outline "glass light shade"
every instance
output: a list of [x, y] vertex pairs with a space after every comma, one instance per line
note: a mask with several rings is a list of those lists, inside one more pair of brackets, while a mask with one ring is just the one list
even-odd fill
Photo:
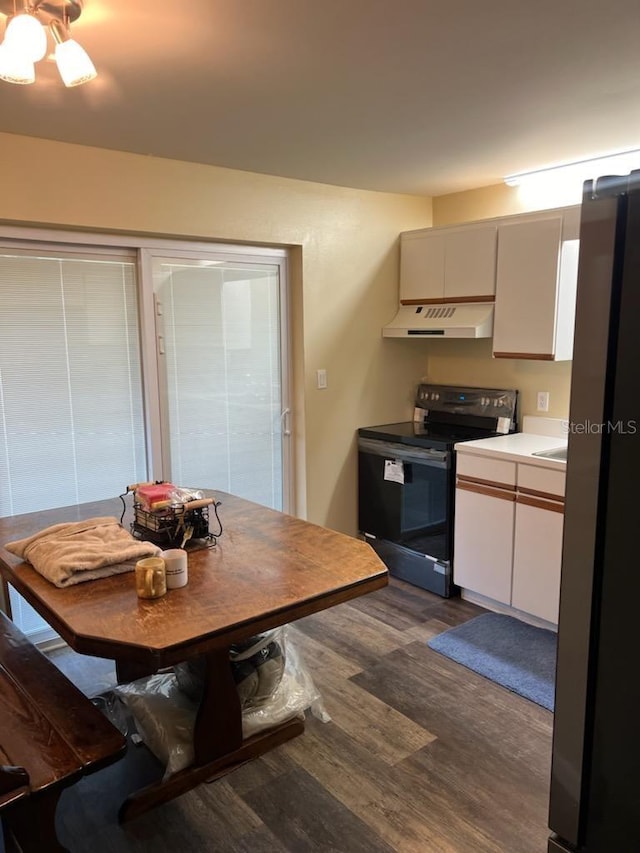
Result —
[[21, 84], [32, 84], [35, 80], [35, 72], [34, 63], [26, 57], [4, 43], [0, 45], [0, 79], [10, 83]]
[[8, 23], [5, 35], [5, 45], [25, 56], [32, 62], [36, 62], [44, 58], [47, 48], [47, 41], [46, 30], [33, 15], [26, 13], [21, 13], [14, 16]]
[[63, 83], [68, 87], [79, 85], [94, 79], [97, 75], [96, 69], [85, 50], [74, 39], [69, 39], [56, 45], [55, 52], [55, 58]]

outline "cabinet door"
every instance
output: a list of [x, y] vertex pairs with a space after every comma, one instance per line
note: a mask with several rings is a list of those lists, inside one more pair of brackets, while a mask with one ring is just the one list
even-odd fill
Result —
[[515, 494], [472, 484], [459, 484], [456, 490], [453, 574], [455, 584], [508, 605], [511, 601], [511, 587]]
[[447, 234], [444, 279], [444, 299], [462, 299], [472, 297], [476, 299], [486, 297], [487, 301], [491, 301], [495, 293], [497, 236], [497, 226], [483, 226], [456, 230]]
[[493, 354], [497, 357], [526, 357], [553, 360], [555, 353], [556, 314], [562, 220], [559, 216], [501, 225], [499, 230], [498, 245], [496, 298], [493, 345]]
[[[512, 606], [553, 623], [558, 623], [563, 526], [562, 504], [542, 501], [519, 496], [516, 504], [513, 570]], [[538, 502], [538, 506], [523, 502], [523, 500]]]
[[400, 281], [400, 301], [427, 302], [431, 299], [441, 301], [444, 294], [445, 238], [442, 233], [422, 233], [401, 234]]

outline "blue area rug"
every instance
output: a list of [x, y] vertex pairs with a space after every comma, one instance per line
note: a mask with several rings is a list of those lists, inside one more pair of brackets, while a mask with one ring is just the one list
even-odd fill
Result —
[[554, 707], [555, 678], [557, 635], [552, 631], [532, 626], [510, 616], [488, 612], [459, 626], [439, 634], [428, 642], [429, 647], [489, 679], [551, 711]]

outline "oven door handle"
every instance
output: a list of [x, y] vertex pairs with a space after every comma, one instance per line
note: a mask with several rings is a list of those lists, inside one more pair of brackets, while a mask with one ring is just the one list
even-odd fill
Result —
[[450, 467], [450, 452], [428, 448], [421, 448], [390, 442], [386, 442], [360, 438], [358, 442], [358, 451], [394, 460], [440, 468]]

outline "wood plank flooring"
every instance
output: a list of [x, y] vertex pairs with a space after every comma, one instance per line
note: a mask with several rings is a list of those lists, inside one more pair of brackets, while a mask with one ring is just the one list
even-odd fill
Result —
[[[387, 588], [297, 622], [290, 633], [313, 676], [332, 720], [325, 724], [308, 714], [306, 733], [216, 782], [207, 784], [121, 827], [116, 820], [117, 807], [125, 794], [158, 772], [158, 764], [144, 747], [131, 747], [126, 760], [85, 779], [63, 794], [59, 817], [59, 836], [73, 853], [116, 851], [259, 853], [326, 851], [337, 853], [432, 853], [542, 853], [546, 850], [552, 714], [428, 649], [426, 640], [485, 611], [459, 599], [445, 600], [394, 579]], [[65, 651], [52, 654], [54, 661], [89, 695], [105, 690], [113, 676], [110, 665]]]

